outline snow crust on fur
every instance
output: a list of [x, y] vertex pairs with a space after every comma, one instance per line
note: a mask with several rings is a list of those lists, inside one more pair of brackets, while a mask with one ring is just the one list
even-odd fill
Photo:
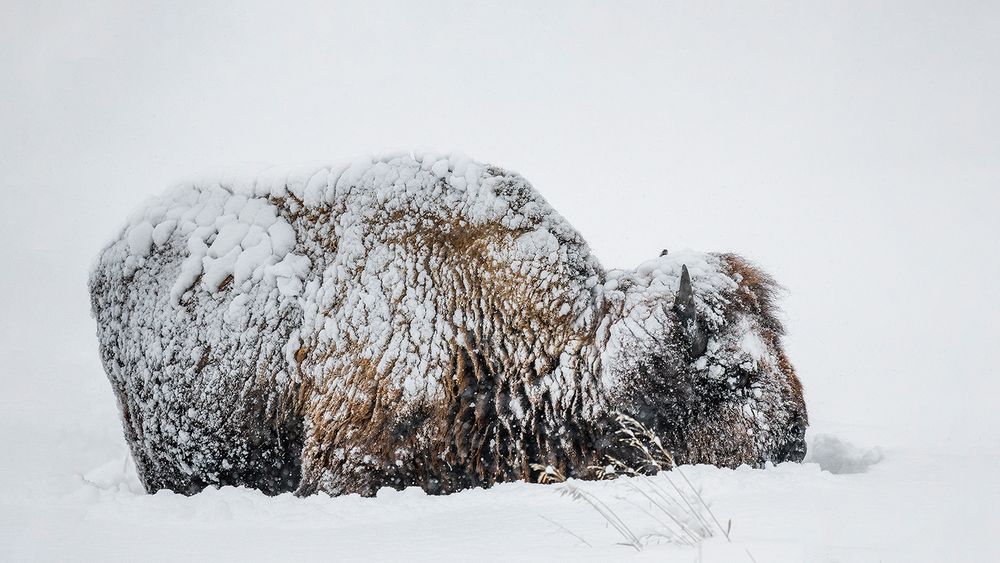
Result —
[[[584, 454], [580, 441], [590, 430], [568, 431], [567, 420], [599, 418], [626, 408], [623, 389], [634, 387], [639, 360], [672, 352], [679, 337], [671, 308], [683, 265], [690, 270], [699, 314], [713, 331], [708, 352], [693, 369], [721, 379], [736, 360], [752, 371], [776, 370], [779, 360], [750, 315], [734, 317], [730, 310], [741, 283], [720, 255], [680, 252], [645, 262], [634, 270], [603, 270], [580, 235], [520, 176], [461, 156], [417, 153], [362, 158], [339, 163], [225, 172], [188, 179], [139, 209], [99, 257], [90, 281], [104, 364], [118, 396], [128, 437], [147, 488], [266, 482], [265, 490], [288, 490], [303, 475], [314, 489], [335, 493], [372, 491], [384, 484], [403, 486], [424, 477], [405, 475], [359, 487], [357, 477], [428, 463], [484, 463], [479, 478], [504, 480], [536, 454], [556, 463], [558, 449]], [[484, 391], [448, 412], [453, 419], [399, 426], [399, 421], [429, 416], [469, 384], [463, 370], [491, 370], [502, 365], [502, 389]], [[492, 435], [483, 446], [510, 467], [470, 459], [449, 425], [472, 426]], [[766, 425], [760, 387], [740, 398], [747, 429]], [[384, 451], [372, 451], [370, 444], [388, 442]]]

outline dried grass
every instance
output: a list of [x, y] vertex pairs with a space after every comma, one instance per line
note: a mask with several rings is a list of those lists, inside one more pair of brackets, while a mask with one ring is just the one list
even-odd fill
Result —
[[[560, 494], [589, 505], [623, 538], [621, 543], [641, 552], [650, 542], [658, 540], [691, 547], [699, 547], [702, 541], [720, 534], [731, 542], [731, 519], [724, 528], [700, 492], [691, 482], [658, 437], [641, 423], [626, 415], [618, 414], [616, 418], [620, 443], [636, 451], [641, 467], [632, 466], [614, 457], [605, 457], [605, 466], [592, 468], [600, 479], [626, 478], [624, 485], [639, 498], [640, 502], [624, 497], [620, 498], [647, 516], [655, 525], [654, 531], [641, 534], [634, 532], [637, 525], [649, 523], [625, 521], [607, 502], [572, 482], [566, 482], [565, 476], [551, 466], [532, 464], [532, 468], [539, 472], [538, 481], [542, 483], [561, 483], [558, 490]], [[581, 537], [560, 525], [559, 527], [581, 540]], [[660, 475], [669, 486], [665, 487], [660, 484]], [[651, 471], [657, 473], [657, 477], [648, 476]]]

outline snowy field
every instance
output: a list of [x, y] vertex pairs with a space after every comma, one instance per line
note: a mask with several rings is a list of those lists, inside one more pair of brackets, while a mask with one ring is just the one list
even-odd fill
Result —
[[[0, 237], [0, 561], [317, 560], [994, 561], [1000, 559], [1000, 423], [997, 342], [1000, 227], [1000, 7], [996, 3], [754, 4], [575, 3], [492, 5], [428, 2], [408, 4], [242, 3], [234, 10], [201, 1], [152, 7], [129, 2], [7, 2], [0, 4], [0, 177], [5, 212]], [[683, 468], [724, 526], [731, 521], [730, 542], [719, 533], [696, 548], [652, 541], [636, 552], [592, 506], [559, 493], [563, 486], [516, 483], [435, 498], [416, 490], [382, 491], [376, 498], [267, 496], [231, 487], [190, 497], [141, 491], [122, 435], [114, 399], [100, 364], [86, 287], [91, 260], [136, 206], [183, 175], [222, 164], [330, 160], [390, 147], [456, 149], [522, 173], [586, 238], [606, 266], [631, 267], [668, 249], [739, 251], [782, 282], [788, 352], [804, 384], [811, 420], [807, 462], [760, 469]], [[660, 531], [647, 500], [624, 480], [571, 484], [606, 503], [637, 536]]]

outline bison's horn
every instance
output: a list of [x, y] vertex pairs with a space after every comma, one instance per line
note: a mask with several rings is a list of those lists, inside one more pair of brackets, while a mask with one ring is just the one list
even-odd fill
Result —
[[698, 320], [695, 306], [694, 295], [689, 273], [686, 265], [682, 265], [680, 285], [675, 298], [674, 309], [688, 338], [691, 352], [694, 357], [699, 357], [704, 354], [707, 348], [707, 337]]

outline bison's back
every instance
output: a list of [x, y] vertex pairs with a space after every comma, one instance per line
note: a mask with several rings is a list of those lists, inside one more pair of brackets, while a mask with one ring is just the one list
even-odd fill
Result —
[[126, 436], [147, 490], [166, 488], [190, 494], [210, 484], [251, 486], [272, 493], [293, 490], [298, 483], [301, 442], [301, 417], [285, 404], [296, 394], [296, 375], [287, 369], [286, 350], [290, 334], [301, 322], [302, 313], [294, 298], [295, 275], [284, 275], [303, 258], [290, 253], [285, 227], [266, 201], [234, 195], [223, 189], [189, 187], [155, 200], [133, 217], [120, 236], [101, 253], [90, 280], [92, 307], [97, 321], [102, 360], [119, 402]]
[[[439, 491], [512, 478], [527, 467], [520, 450], [543, 451], [557, 432], [538, 428], [524, 413], [543, 410], [542, 401], [573, 402], [559, 393], [575, 376], [568, 366], [554, 371], [563, 350], [592, 319], [592, 292], [602, 270], [580, 235], [519, 175], [460, 157], [425, 155], [364, 159], [336, 165], [188, 182], [142, 208], [101, 255], [91, 278], [91, 292], [105, 368], [119, 400], [127, 438], [147, 488], [193, 492], [208, 484], [248, 485], [273, 493], [293, 489], [301, 476], [298, 491], [372, 492], [382, 485], [452, 483]], [[517, 413], [500, 436], [496, 421], [513, 404]], [[492, 453], [471, 444], [488, 444]], [[470, 478], [452, 479], [464, 470]]]

